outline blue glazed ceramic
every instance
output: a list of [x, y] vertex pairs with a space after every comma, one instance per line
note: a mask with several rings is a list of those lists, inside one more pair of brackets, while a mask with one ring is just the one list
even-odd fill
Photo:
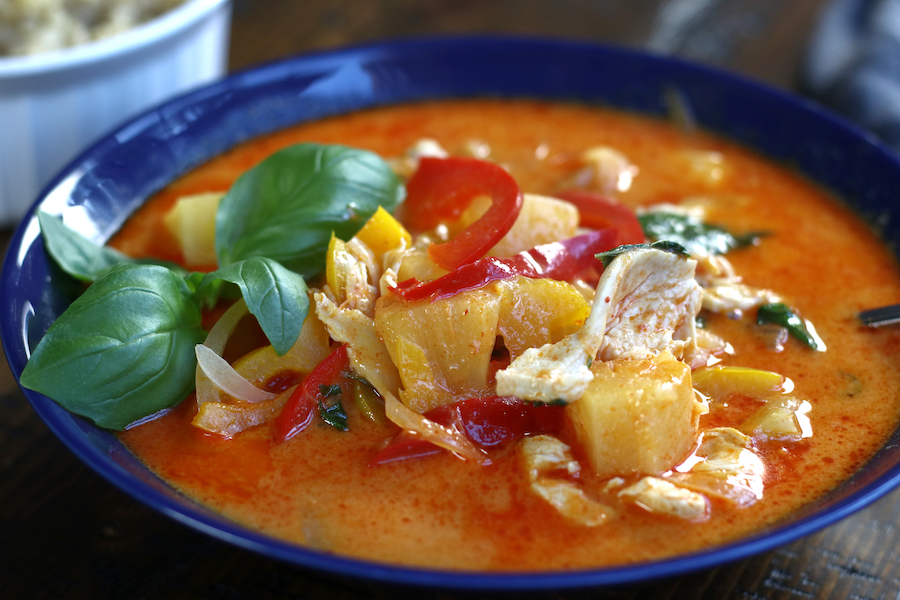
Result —
[[[296, 58], [242, 73], [169, 102], [129, 122], [85, 152], [46, 188], [35, 204], [54, 214], [65, 213], [81, 232], [96, 241], [106, 241], [144, 200], [181, 174], [240, 142], [299, 122], [371, 106], [436, 98], [483, 96], [522, 96], [593, 102], [664, 117], [669, 109], [666, 99], [679, 94], [702, 127], [752, 147], [807, 174], [878, 223], [892, 244], [900, 241], [896, 192], [900, 187], [900, 162], [886, 148], [845, 122], [800, 99], [724, 73], [694, 65], [615, 48], [550, 40], [463, 38], [386, 43]], [[876, 500], [900, 483], [900, 432], [856, 475], [831, 494], [785, 522], [734, 543], [685, 556], [631, 566], [545, 574], [469, 574], [396, 567], [331, 556], [279, 541], [234, 524], [176, 492], [146, 469], [111, 434], [67, 412], [42, 395], [24, 389], [36, 412], [68, 447], [99, 474], [131, 496], [182, 523], [224, 541], [277, 559], [340, 577], [459, 590], [536, 590], [599, 586], [637, 582], [715, 566], [777, 547], [836, 522]], [[4, 264], [0, 284], [0, 332], [11, 368], [18, 378], [32, 349], [51, 323], [76, 296], [81, 289], [47, 261], [33, 207], [16, 232]]]

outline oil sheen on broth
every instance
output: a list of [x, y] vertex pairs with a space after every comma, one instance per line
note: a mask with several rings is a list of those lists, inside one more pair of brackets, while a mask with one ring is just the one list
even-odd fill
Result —
[[[682, 132], [664, 123], [592, 107], [527, 101], [476, 100], [439, 102], [376, 109], [304, 125], [244, 144], [175, 182], [151, 201], [124, 227], [112, 244], [130, 254], [180, 259], [162, 225], [162, 216], [180, 195], [227, 189], [237, 176], [278, 149], [297, 142], [337, 143], [371, 150], [385, 157], [399, 156], [420, 138], [433, 138], [453, 153], [477, 140], [489, 146], [491, 159], [505, 165], [524, 191], [551, 195], [577, 167], [578, 156], [584, 149], [604, 144], [620, 151], [639, 169], [630, 187], [617, 198], [631, 207], [700, 198], [710, 221], [736, 232], [766, 231], [761, 244], [729, 253], [728, 257], [747, 285], [774, 290], [812, 322], [828, 346], [828, 352], [812, 352], [791, 338], [781, 353], [770, 350], [750, 317], [709, 316], [707, 325], [735, 349], [723, 362], [778, 372], [794, 381], [796, 397], [810, 401], [813, 437], [792, 444], [766, 443], [761, 449], [766, 466], [764, 498], [742, 509], [714, 499], [709, 519], [697, 522], [655, 515], [633, 505], [623, 506], [615, 518], [598, 528], [573, 524], [530, 490], [514, 452], [486, 467], [462, 461], [448, 453], [371, 467], [371, 456], [396, 432], [364, 420], [348, 405], [350, 433], [315, 425], [285, 443], [274, 443], [269, 425], [258, 426], [226, 440], [190, 425], [195, 403], [188, 399], [171, 413], [123, 432], [122, 440], [149, 467], [181, 491], [246, 526], [323, 551], [391, 563], [471, 570], [555, 570], [643, 561], [691, 551], [739, 537], [783, 518], [831, 489], [866, 462], [893, 431], [900, 416], [900, 375], [895, 367], [900, 337], [896, 331], [862, 328], [854, 316], [861, 309], [895, 302], [900, 295], [900, 277], [895, 260], [875, 235], [847, 209], [802, 178], [732, 144], [704, 134]], [[701, 428], [749, 415], [758, 406], [736, 396], [701, 417]], [[580, 480], [587, 492], [600, 494], [602, 484], [585, 469]], [[587, 464], [577, 447], [575, 457]]]

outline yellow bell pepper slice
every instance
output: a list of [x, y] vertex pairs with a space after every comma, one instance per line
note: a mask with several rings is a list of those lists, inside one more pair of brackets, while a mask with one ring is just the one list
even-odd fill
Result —
[[724, 401], [729, 395], [736, 394], [758, 399], [765, 400], [793, 390], [793, 384], [790, 379], [778, 373], [746, 367], [732, 366], [716, 366], [697, 369], [692, 374], [692, 381], [695, 389], [716, 401]]

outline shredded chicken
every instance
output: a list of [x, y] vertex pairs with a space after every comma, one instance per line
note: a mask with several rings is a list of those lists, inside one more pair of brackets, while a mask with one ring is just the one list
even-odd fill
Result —
[[325, 324], [331, 337], [339, 342], [348, 344], [348, 353], [354, 370], [368, 381], [384, 397], [397, 391], [400, 386], [399, 374], [383, 342], [376, 332], [374, 320], [359, 310], [339, 307], [324, 292], [316, 292], [314, 296], [317, 317]]
[[520, 457], [528, 475], [532, 491], [548, 502], [562, 515], [583, 525], [592, 527], [602, 525], [613, 513], [612, 509], [588, 497], [577, 484], [561, 475], [575, 476], [580, 472], [581, 466], [572, 456], [570, 447], [548, 434], [524, 438], [518, 445]]
[[697, 492], [680, 487], [664, 479], [657, 477], [648, 476], [620, 491], [618, 497], [632, 501], [650, 512], [679, 518], [687, 520], [701, 520], [709, 515], [709, 501], [705, 496]]
[[782, 301], [781, 297], [769, 290], [750, 286], [742, 282], [742, 278], [736, 274], [729, 261], [721, 255], [699, 255], [695, 252], [691, 255], [698, 260], [696, 279], [703, 290], [703, 308], [712, 312], [721, 313], [732, 313], [736, 311], [744, 311], [756, 306], [767, 303], [777, 303]]
[[692, 460], [692, 465], [687, 473], [675, 473], [667, 478], [677, 485], [730, 501], [740, 506], [745, 506], [751, 504], [762, 497], [765, 468], [763, 461], [751, 448], [751, 441], [750, 437], [731, 427], [721, 427], [707, 430], [703, 434], [702, 440]]
[[695, 261], [678, 255], [653, 249], [637, 248], [626, 251], [616, 258], [604, 272], [598, 284], [590, 315], [581, 329], [557, 343], [527, 350], [507, 368], [497, 372], [497, 391], [499, 395], [513, 395], [524, 399], [548, 402], [559, 400], [572, 403], [581, 396], [594, 376], [589, 367], [596, 357], [605, 361], [617, 358], [648, 359], [666, 350], [679, 358], [694, 352], [695, 317], [700, 308], [702, 293], [694, 278]]
[[427, 157], [447, 158], [449, 154], [437, 141], [429, 138], [421, 138], [412, 147], [408, 148], [402, 156], [391, 159], [387, 162], [398, 176], [406, 179], [410, 177], [418, 168], [420, 157]]

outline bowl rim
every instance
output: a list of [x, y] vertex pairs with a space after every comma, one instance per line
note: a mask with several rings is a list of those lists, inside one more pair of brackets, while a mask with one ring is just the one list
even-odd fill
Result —
[[111, 36], [70, 47], [25, 55], [0, 56], [0, 81], [52, 74], [65, 70], [89, 67], [103, 62], [128, 56], [145, 49], [165, 42], [193, 26], [209, 14], [226, 5], [230, 4], [232, 0], [188, 0], [154, 18]]
[[[900, 485], [900, 464], [875, 475], [863, 488], [836, 502], [829, 512], [809, 514], [719, 546], [643, 563], [567, 571], [527, 573], [511, 572], [461, 572], [384, 564], [324, 553], [278, 540], [224, 519], [201, 506], [160, 492], [156, 486], [123, 470], [83, 430], [94, 426], [68, 413], [43, 395], [22, 389], [34, 409], [58, 438], [99, 475], [132, 497], [175, 520], [218, 539], [281, 561], [344, 577], [407, 586], [461, 590], [514, 591], [583, 588], [644, 582], [718, 566], [778, 547], [815, 532], [863, 508]], [[312, 53], [273, 62], [231, 75], [223, 80], [185, 94], [138, 115], [78, 156], [40, 195], [13, 236], [0, 277], [0, 290], [12, 290], [18, 283], [18, 270], [24, 255], [39, 241], [34, 214], [38, 205], [78, 167], [103, 151], [125, 131], [131, 138], [154, 122], [160, 114], [201, 102], [218, 94], [244, 89], [300, 69], [315, 72], [366, 56], [372, 60], [422, 51], [445, 52], [461, 47], [490, 49], [499, 44], [506, 49], [547, 49], [566, 52], [594, 52], [636, 60], [659, 67], [674, 67], [748, 91], [767, 95], [798, 110], [810, 113], [836, 131], [839, 137], [858, 141], [900, 174], [900, 160], [886, 147], [854, 125], [816, 105], [760, 83], [715, 68], [625, 48], [589, 42], [519, 36], [449, 36], [437, 38], [388, 41]], [[16, 306], [6, 293], [0, 295], [0, 337], [17, 382], [22, 369], [25, 350], [15, 344], [23, 340], [22, 306]]]

